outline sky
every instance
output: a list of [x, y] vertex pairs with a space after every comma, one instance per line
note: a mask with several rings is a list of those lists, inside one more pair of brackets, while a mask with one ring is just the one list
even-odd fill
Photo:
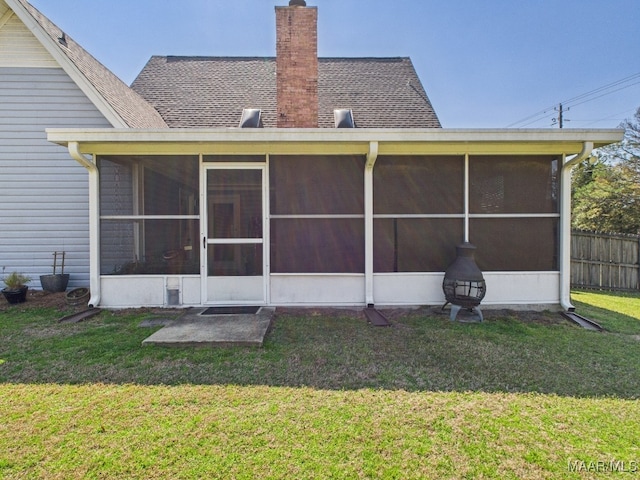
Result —
[[[623, 119], [631, 118], [640, 104], [640, 0], [307, 0], [307, 5], [318, 7], [319, 57], [410, 57], [444, 128], [558, 128], [558, 112], [553, 108], [563, 103], [564, 128], [616, 128]], [[155, 0], [30, 0], [32, 4], [129, 85], [152, 55], [209, 56], [275, 56], [275, 6], [288, 6], [288, 0], [182, 0], [170, 2]]]

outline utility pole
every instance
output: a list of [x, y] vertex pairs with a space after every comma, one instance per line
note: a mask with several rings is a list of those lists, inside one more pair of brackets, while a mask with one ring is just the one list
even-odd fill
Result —
[[[558, 113], [558, 117], [557, 119], [553, 118], [553, 124], [558, 123], [560, 129], [562, 129], [564, 124], [564, 113], [565, 111], [562, 104], [561, 102], [558, 107], [554, 108]], [[570, 110], [567, 107], [566, 111]]]

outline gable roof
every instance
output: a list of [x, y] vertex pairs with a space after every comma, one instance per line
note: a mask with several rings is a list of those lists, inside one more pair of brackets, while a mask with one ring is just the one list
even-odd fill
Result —
[[[276, 63], [273, 57], [195, 57], [153, 56], [133, 83], [131, 87], [156, 108], [170, 128], [214, 128], [238, 126], [243, 108], [261, 108], [264, 127], [276, 128]], [[357, 127], [365, 128], [440, 128], [441, 125], [409, 58], [319, 58], [319, 127], [334, 128], [333, 109], [352, 108]]]
[[140, 96], [60, 29], [45, 16], [25, 0], [4, 0], [7, 4], [70, 76], [114, 127], [129, 128], [167, 128], [167, 125], [157, 111]]

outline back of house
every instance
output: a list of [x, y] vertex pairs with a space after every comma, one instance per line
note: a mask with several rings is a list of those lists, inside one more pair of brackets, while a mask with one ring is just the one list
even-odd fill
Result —
[[66, 250], [73, 286], [90, 282], [91, 304], [112, 307], [238, 305], [417, 305], [445, 303], [442, 283], [445, 270], [455, 260], [457, 244], [472, 242], [477, 246], [476, 260], [486, 279], [485, 304], [570, 307], [568, 245], [570, 211], [569, 182], [571, 165], [589, 155], [592, 148], [619, 140], [622, 132], [605, 130], [446, 130], [442, 126], [409, 58], [317, 58], [317, 9], [299, 0], [275, 9], [276, 57], [152, 57], [129, 88], [24, 0], [0, 0], [0, 114], [2, 191], [0, 195], [0, 265], [35, 275], [47, 273], [50, 252]]

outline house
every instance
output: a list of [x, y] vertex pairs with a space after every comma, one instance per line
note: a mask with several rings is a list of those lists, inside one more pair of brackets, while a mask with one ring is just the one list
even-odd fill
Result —
[[[0, 55], [4, 55], [3, 21], [25, 26], [52, 66], [21, 66], [15, 75], [59, 74], [92, 115], [91, 122], [66, 122], [55, 116], [44, 117], [31, 135], [59, 157], [49, 171], [28, 156], [14, 166], [24, 169], [23, 189], [32, 195], [34, 211], [54, 213], [63, 206], [46, 202], [58, 194], [54, 176], [65, 167], [88, 189], [66, 203], [81, 204], [88, 197], [83, 237], [92, 297], [89, 304], [115, 308], [139, 306], [265, 305], [338, 306], [444, 304], [442, 282], [445, 271], [455, 258], [455, 246], [468, 240], [477, 246], [476, 260], [488, 284], [484, 305], [571, 307], [569, 296], [570, 167], [589, 156], [591, 149], [621, 140], [621, 130], [443, 130], [409, 58], [317, 58], [317, 9], [297, 0], [276, 9], [276, 58], [152, 57], [130, 88], [121, 83], [70, 39], [23, 0], [1, 0], [7, 7], [0, 11]], [[44, 198], [34, 180], [51, 176], [50, 191]], [[86, 169], [87, 174], [67, 164], [61, 150]], [[15, 151], [29, 150], [26, 140], [15, 142]], [[16, 200], [1, 196], [0, 209]], [[41, 152], [37, 160], [47, 165], [49, 153]], [[35, 237], [39, 231], [35, 220], [30, 233]]]
[[45, 129], [49, 127], [80, 128], [168, 128], [158, 112], [28, 3], [20, 0], [0, 1], [0, 278], [16, 269], [32, 277], [32, 287], [39, 288], [38, 275], [51, 273], [54, 251], [67, 251], [65, 271], [71, 274], [70, 287], [89, 285], [89, 217], [88, 174], [69, 155], [67, 149], [48, 142]]

